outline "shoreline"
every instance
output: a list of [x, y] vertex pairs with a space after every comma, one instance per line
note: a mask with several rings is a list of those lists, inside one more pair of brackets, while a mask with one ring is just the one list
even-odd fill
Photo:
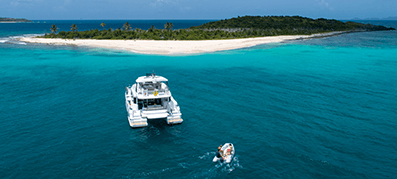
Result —
[[237, 39], [211, 40], [186, 40], [182, 41], [172, 40], [107, 40], [85, 39], [50, 39], [30, 37], [24, 37], [17, 40], [29, 43], [44, 43], [50, 45], [68, 45], [83, 46], [104, 48], [113, 49], [124, 50], [137, 53], [146, 54], [172, 55], [183, 54], [193, 54], [238, 49], [255, 46], [260, 44], [275, 43], [294, 40], [301, 40], [305, 39], [326, 37], [338, 35], [346, 33], [350, 33], [350, 31], [339, 31], [333, 32], [309, 35], [291, 35], [275, 36], [261, 37]]
[[0, 21], [0, 23], [31, 23], [33, 22], [29, 22], [17, 21]]

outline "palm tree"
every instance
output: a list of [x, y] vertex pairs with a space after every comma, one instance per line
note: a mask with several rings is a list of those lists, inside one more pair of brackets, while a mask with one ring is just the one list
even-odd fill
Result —
[[52, 33], [56, 34], [54, 33], [56, 33], [58, 29], [55, 24], [53, 24], [50, 29]]
[[131, 28], [131, 27], [127, 21], [123, 26], [123, 27], [125, 30], [126, 31], [130, 30]]
[[151, 32], [153, 32], [155, 28], [155, 26], [153, 24], [148, 31]]
[[166, 22], [165, 26], [164, 24], [165, 27], [168, 31], [173, 28], [173, 24], [168, 22]]
[[165, 29], [169, 30], [169, 22], [166, 22], [166, 24], [164, 24]]
[[71, 27], [72, 32], [75, 32], [77, 29], [77, 27], [74, 23]]
[[[171, 23], [169, 23], [169, 30], [172, 30], [173, 26], [173, 24]], [[173, 33], [169, 33], [171, 34], [171, 37], [169, 38], [173, 38]]]
[[104, 26], [105, 28], [106, 24], [102, 22], [100, 25], [101, 26], [105, 29]]

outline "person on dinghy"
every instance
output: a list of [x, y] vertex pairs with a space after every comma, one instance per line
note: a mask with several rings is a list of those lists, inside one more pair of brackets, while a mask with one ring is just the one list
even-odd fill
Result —
[[223, 163], [223, 162], [230, 163], [232, 161], [235, 154], [235, 149], [233, 144], [229, 143], [225, 143], [222, 147], [222, 145], [218, 147], [218, 151], [216, 152], [216, 156], [214, 156], [213, 161], [213, 162], [217, 162], [219, 161]]
[[221, 150], [222, 146], [221, 144], [218, 148], [218, 150], [216, 154], [217, 157], [220, 158], [222, 157], [223, 153], [222, 148]]
[[232, 144], [229, 144], [229, 149], [227, 149], [228, 156], [229, 155], [230, 155], [233, 149]]
[[221, 144], [218, 148], [217, 153], [216, 151], [216, 156], [214, 157], [213, 162], [215, 162], [219, 161], [223, 162], [223, 157], [224, 153], [222, 149], [222, 145]]
[[233, 149], [232, 144], [229, 144], [229, 148], [226, 149], [226, 153], [223, 155], [223, 159], [227, 159], [226, 158], [229, 154], [230, 156]]

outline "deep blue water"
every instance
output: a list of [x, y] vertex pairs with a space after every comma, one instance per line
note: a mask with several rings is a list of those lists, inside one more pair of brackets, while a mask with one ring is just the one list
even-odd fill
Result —
[[[395, 178], [397, 174], [397, 31], [352, 33], [332, 37], [263, 45], [242, 49], [202, 54], [169, 56], [136, 54], [128, 52], [95, 48], [17, 43], [12, 38], [16, 36], [49, 32], [50, 23], [0, 24], [0, 178], [305, 178]], [[164, 120], [151, 121], [147, 128], [131, 129], [128, 123], [124, 103], [124, 89], [138, 77], [154, 70], [157, 74], [168, 78], [173, 95], [180, 105], [184, 121], [181, 125], [167, 126]], [[236, 159], [230, 165], [211, 163], [216, 147], [226, 142], [233, 142], [236, 148]], [[100, 21], [76, 21], [80, 30], [98, 28]], [[181, 21], [179, 25], [173, 21], [176, 29], [207, 22], [203, 21]], [[132, 27], [147, 28], [153, 25], [151, 21], [140, 21]], [[61, 29], [69, 27], [73, 22], [55, 21]], [[124, 21], [106, 21], [112, 28], [123, 25]]]

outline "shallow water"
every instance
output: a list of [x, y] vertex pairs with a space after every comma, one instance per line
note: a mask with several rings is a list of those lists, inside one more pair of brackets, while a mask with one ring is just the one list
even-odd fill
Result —
[[[0, 23], [1, 38], [8, 40], [0, 44], [0, 120], [0, 178], [207, 178], [392, 178], [397, 175], [397, 143], [397, 101], [397, 57], [396, 31], [355, 33], [325, 38], [263, 45], [243, 49], [185, 56], [144, 55], [127, 52], [94, 48], [27, 44], [16, 44], [11, 38], [18, 35], [36, 34], [45, 29], [29, 24], [17, 31], [7, 31]], [[181, 107], [184, 121], [181, 125], [167, 126], [164, 120], [151, 121], [147, 128], [131, 129], [128, 123], [124, 103], [124, 87], [133, 84], [136, 78], [154, 70], [156, 74], [168, 78], [173, 95]], [[216, 148], [226, 142], [233, 142], [236, 148], [235, 160], [230, 164], [212, 163]], [[97, 28], [87, 23], [88, 28]]]

